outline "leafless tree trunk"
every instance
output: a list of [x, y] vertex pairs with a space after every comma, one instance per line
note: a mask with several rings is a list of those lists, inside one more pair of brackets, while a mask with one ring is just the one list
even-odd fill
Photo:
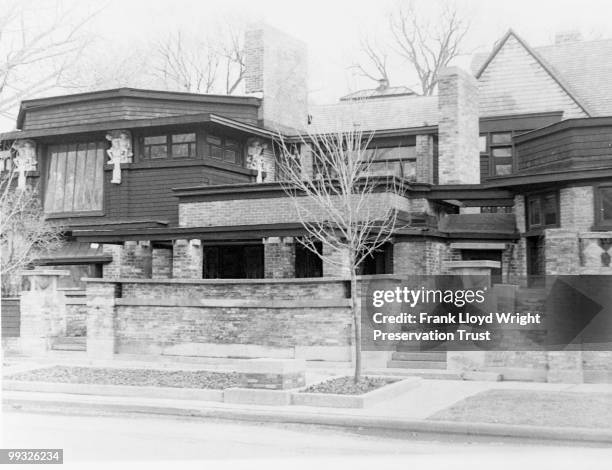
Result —
[[[346, 275], [350, 279], [351, 291], [351, 305], [354, 327], [355, 353], [355, 382], [361, 380], [361, 309], [356, 270], [361, 263], [389, 240], [397, 225], [397, 213], [392, 207], [390, 197], [402, 193], [402, 178], [372, 176], [372, 167], [376, 152], [366, 148], [372, 136], [356, 127], [350, 130], [319, 135], [312, 133], [301, 137], [298, 144], [288, 142], [280, 135], [277, 142], [279, 171], [284, 180], [281, 184], [292, 203], [297, 217], [308, 235], [298, 241], [322, 259], [323, 263], [332, 264], [347, 270]], [[318, 176], [313, 178], [304, 175], [297, 149], [299, 147], [309, 148], [311, 156], [318, 169]], [[318, 252], [317, 241], [323, 245], [323, 253]]]
[[29, 265], [38, 257], [56, 248], [61, 244], [62, 234], [62, 228], [46, 222], [37, 189], [30, 187], [23, 189], [17, 189], [15, 184], [15, 173], [11, 170], [5, 170], [0, 177], [0, 249], [1, 255], [0, 272], [3, 294], [8, 294], [14, 287], [19, 276], [19, 272]]
[[441, 5], [439, 14], [435, 14], [435, 19], [431, 19], [417, 9], [413, 0], [406, 2], [398, 3], [396, 10], [389, 16], [389, 24], [391, 35], [388, 46], [373, 43], [368, 40], [362, 41], [362, 50], [364, 58], [361, 63], [351, 66], [362, 76], [378, 81], [385, 79], [390, 82], [388, 62], [388, 55], [391, 50], [403, 61], [407, 62], [416, 74], [423, 95], [432, 95], [435, 91], [440, 71], [462, 52], [462, 46], [470, 24], [461, 17], [453, 3], [445, 2]]

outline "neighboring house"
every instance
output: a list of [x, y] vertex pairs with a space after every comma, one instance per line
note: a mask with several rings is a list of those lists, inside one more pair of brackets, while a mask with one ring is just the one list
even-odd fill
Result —
[[[612, 224], [612, 51], [612, 40], [582, 41], [572, 35], [559, 38], [558, 44], [534, 49], [510, 30], [488, 56], [475, 58], [475, 76], [452, 67], [440, 77], [438, 96], [419, 96], [403, 86], [356, 92], [331, 105], [308, 106], [305, 45], [277, 31], [269, 29], [247, 32], [246, 43], [246, 96], [220, 96], [141, 90], [127, 88], [23, 101], [15, 130], [0, 137], [18, 149], [35, 148], [37, 167], [27, 174], [29, 182], [39, 184], [47, 217], [65, 226], [69, 243], [58, 253], [39, 261], [44, 264], [69, 267], [78, 275], [125, 278], [274, 278], [340, 276], [343, 270], [334, 265], [326, 265], [294, 241], [305, 234], [278, 182], [272, 142], [279, 131], [290, 139], [306, 129], [327, 132], [359, 125], [362, 130], [375, 132], [370, 146], [379, 150], [378, 171], [407, 179], [404, 198], [390, 198], [382, 189], [374, 203], [396, 208], [409, 226], [397, 230], [390, 243], [360, 269], [364, 274], [459, 273], [465, 261], [492, 261], [495, 281], [522, 283], [526, 277], [545, 274], [612, 273], [609, 253]], [[316, 165], [306, 148], [299, 150], [304, 177], [315, 177]]]

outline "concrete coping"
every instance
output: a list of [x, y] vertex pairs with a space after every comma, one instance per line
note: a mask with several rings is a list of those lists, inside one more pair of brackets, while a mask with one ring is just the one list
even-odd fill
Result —
[[306, 372], [306, 361], [303, 359], [279, 359], [257, 358], [241, 361], [235, 364], [232, 364], [231, 369], [238, 373], [267, 374], [277, 374], [281, 375], [290, 374], [301, 374]]
[[20, 275], [25, 276], [69, 276], [70, 272], [66, 270], [39, 269], [35, 269], [33, 270], [25, 270], [20, 272]]
[[584, 239], [605, 239], [612, 238], [612, 231], [608, 231], [604, 232], [589, 232], [579, 233], [579, 238]]
[[462, 242], [455, 242], [450, 244], [450, 249], [459, 249], [482, 250], [503, 250], [507, 247], [505, 243], [484, 243]]
[[446, 263], [446, 267], [451, 269], [472, 268], [500, 268], [502, 264], [498, 261], [486, 260], [466, 260], [462, 261], [452, 261]]
[[305, 284], [313, 283], [327, 284], [330, 282], [345, 282], [349, 279], [330, 277], [321, 277], [317, 278], [289, 278], [267, 279], [189, 279], [167, 278], [151, 279], [129, 278], [82, 278], [82, 280], [88, 283], [120, 283], [143, 284], [191, 284], [212, 285], [235, 284]]

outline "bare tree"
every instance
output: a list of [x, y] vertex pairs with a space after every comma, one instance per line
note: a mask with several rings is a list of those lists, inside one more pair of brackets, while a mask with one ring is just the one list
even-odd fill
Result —
[[245, 69], [244, 50], [242, 40], [243, 35], [242, 31], [229, 27], [226, 31], [215, 34], [205, 38], [180, 32], [157, 44], [154, 56], [153, 74], [165, 89], [198, 93], [210, 93], [214, 92], [229, 94], [235, 93], [243, 79]]
[[396, 54], [397, 58], [409, 64], [416, 75], [423, 95], [431, 95], [435, 92], [439, 73], [445, 67], [455, 58], [462, 54], [462, 46], [469, 29], [469, 23], [461, 17], [453, 3], [445, 1], [435, 15], [428, 15], [419, 12], [415, 6], [414, 1], [398, 3], [396, 9], [389, 17], [389, 28], [391, 33], [390, 48], [380, 44], [374, 45], [369, 41], [362, 41], [362, 50], [364, 59], [361, 63], [352, 66], [360, 75], [378, 81], [385, 78], [390, 83], [388, 60], [389, 49]]
[[18, 283], [20, 271], [27, 267], [37, 258], [56, 248], [61, 244], [62, 234], [62, 228], [46, 222], [37, 189], [29, 186], [22, 190], [15, 187], [15, 172], [11, 170], [5, 170], [0, 177], [0, 245], [1, 259], [0, 272], [3, 294], [12, 294]]
[[21, 100], [41, 95], [62, 86], [67, 72], [75, 63], [88, 42], [87, 36], [83, 33], [84, 27], [95, 13], [75, 18], [74, 8], [62, 8], [61, 3], [41, 5], [30, 1], [2, 1], [0, 7], [0, 115], [13, 118], [15, 110]]
[[[361, 318], [360, 297], [357, 291], [357, 268], [387, 242], [396, 228], [398, 219], [391, 198], [402, 193], [402, 178], [374, 176], [373, 166], [376, 152], [367, 148], [373, 134], [363, 132], [357, 125], [349, 130], [323, 134], [311, 133], [300, 138], [299, 146], [308, 148], [317, 169], [317, 177], [305, 177], [295, 144], [288, 143], [281, 135], [278, 139], [278, 166], [282, 179], [282, 187], [292, 203], [297, 218], [308, 234], [298, 242], [321, 258], [324, 264], [336, 265], [345, 270], [351, 284], [351, 308], [353, 319], [356, 363], [354, 378], [357, 383], [361, 378]], [[322, 253], [317, 248], [317, 242], [323, 245]]]
[[390, 83], [390, 74], [388, 68], [388, 54], [385, 47], [375, 42], [371, 39], [367, 37], [361, 39], [360, 48], [365, 57], [364, 63], [356, 63], [351, 66], [358, 74], [371, 80], [379, 82], [383, 81], [388, 84]]

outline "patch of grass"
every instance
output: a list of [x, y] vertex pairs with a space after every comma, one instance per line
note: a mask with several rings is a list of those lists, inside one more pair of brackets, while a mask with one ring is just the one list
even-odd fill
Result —
[[171, 370], [137, 369], [94, 368], [90, 367], [76, 367], [54, 366], [5, 376], [5, 379], [15, 380], [89, 384], [113, 385], [151, 386], [185, 388], [214, 389], [221, 389], [244, 386], [242, 375], [235, 373], [200, 371]]
[[316, 384], [309, 386], [302, 393], [322, 393], [348, 395], [361, 395], [382, 387], [396, 381], [397, 380], [378, 377], [362, 377], [358, 383], [355, 383], [353, 377], [342, 377], [332, 379]]
[[528, 425], [562, 427], [579, 427], [605, 429], [612, 429], [612, 393], [551, 392], [524, 390], [492, 390], [483, 392], [467, 398], [446, 409], [428, 417], [432, 420], [491, 423], [521, 425]]

